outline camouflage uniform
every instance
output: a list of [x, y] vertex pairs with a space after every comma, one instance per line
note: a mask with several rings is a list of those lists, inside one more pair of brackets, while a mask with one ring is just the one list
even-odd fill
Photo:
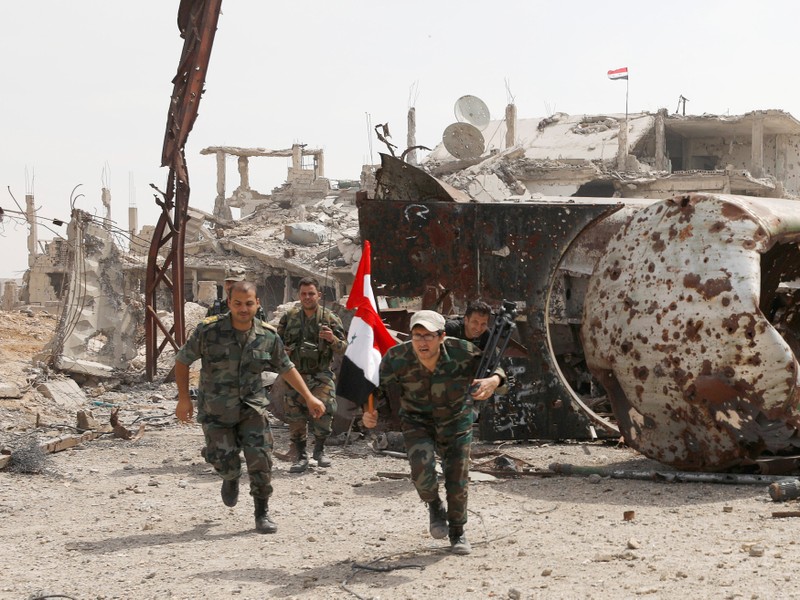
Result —
[[[331, 365], [334, 353], [343, 354], [347, 346], [345, 333], [340, 318], [328, 309], [318, 307], [315, 315], [310, 318], [306, 317], [302, 307], [296, 306], [289, 310], [281, 317], [277, 330], [285, 345], [287, 353], [313, 395], [325, 404], [326, 410], [324, 415], [318, 419], [311, 418], [305, 401], [299, 393], [294, 390], [288, 390], [285, 397], [285, 417], [289, 425], [290, 441], [305, 444], [307, 437], [307, 423], [311, 424], [315, 439], [324, 441], [331, 434], [333, 417], [337, 409], [336, 395], [333, 371]], [[333, 343], [321, 342], [319, 336], [320, 324], [327, 324], [336, 339]]]
[[241, 473], [240, 448], [244, 453], [250, 481], [250, 494], [255, 498], [269, 498], [272, 492], [271, 477], [272, 462], [270, 454], [273, 444], [273, 439], [267, 418], [267, 399], [261, 377], [262, 370], [271, 370], [282, 374], [294, 367], [285, 352], [282, 341], [266, 322], [255, 320], [249, 332], [239, 332], [234, 329], [229, 313], [206, 318], [198, 325], [189, 339], [176, 356], [176, 360], [188, 365], [199, 359], [203, 360], [198, 397], [197, 421], [202, 424], [206, 443], [206, 459], [224, 480], [237, 479]]
[[[398, 386], [400, 391], [400, 416], [406, 449], [411, 468], [411, 477], [420, 498], [429, 504], [439, 499], [436, 465], [436, 451], [442, 457], [447, 503], [447, 517], [451, 526], [462, 526], [467, 522], [468, 476], [472, 435], [472, 399], [468, 392], [468, 388], [476, 373], [481, 357], [481, 351], [469, 341], [446, 337], [441, 346], [441, 353], [433, 373], [424, 367], [415, 356], [411, 340], [390, 348], [384, 356], [380, 368], [380, 384], [376, 396], [386, 399], [389, 387]], [[505, 375], [500, 368], [495, 371], [505, 381]]]

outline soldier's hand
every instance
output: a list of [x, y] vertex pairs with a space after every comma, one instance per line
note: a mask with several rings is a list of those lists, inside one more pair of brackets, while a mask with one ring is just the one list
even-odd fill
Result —
[[500, 381], [498, 375], [493, 375], [488, 378], [478, 379], [473, 380], [469, 389], [471, 396], [476, 400], [486, 400], [491, 397], [495, 390], [499, 385]]
[[319, 333], [319, 337], [323, 340], [329, 343], [333, 343], [335, 337], [332, 330], [327, 326], [324, 325], [320, 327]]
[[370, 429], [376, 427], [378, 420], [378, 410], [369, 411], [365, 410], [362, 417], [362, 420], [365, 426]]
[[188, 423], [191, 421], [193, 414], [193, 405], [191, 399], [179, 397], [179, 399], [175, 411], [176, 418], [183, 423]]
[[314, 396], [306, 399], [307, 407], [310, 413], [313, 418], [317, 419], [321, 417], [325, 414], [326, 410], [325, 404]]

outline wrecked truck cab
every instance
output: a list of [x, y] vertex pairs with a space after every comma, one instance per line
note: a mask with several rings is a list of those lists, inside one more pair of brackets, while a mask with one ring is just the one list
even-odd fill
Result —
[[765, 455], [788, 455], [800, 449], [798, 434], [798, 347], [797, 280], [800, 275], [800, 205], [797, 201], [711, 194], [689, 194], [658, 202], [640, 210], [611, 238], [590, 279], [583, 306], [581, 337], [588, 367], [607, 392], [620, 431], [627, 444], [651, 458], [681, 469], [714, 471], [752, 464]]

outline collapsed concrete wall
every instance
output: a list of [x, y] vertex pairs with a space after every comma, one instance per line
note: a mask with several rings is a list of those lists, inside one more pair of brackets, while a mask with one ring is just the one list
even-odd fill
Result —
[[106, 228], [88, 213], [74, 209], [68, 229], [68, 244], [73, 250], [67, 261], [68, 290], [63, 300], [63, 306], [55, 336], [48, 349], [52, 356], [55, 367], [70, 372], [103, 377], [110, 376], [115, 370], [125, 369], [137, 353], [136, 340], [137, 323], [143, 320], [143, 305], [130, 292], [126, 279], [125, 258]]

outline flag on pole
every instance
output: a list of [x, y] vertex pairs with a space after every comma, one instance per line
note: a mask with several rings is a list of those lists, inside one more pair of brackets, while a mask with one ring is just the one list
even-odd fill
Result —
[[379, 383], [379, 369], [382, 356], [396, 342], [386, 328], [378, 313], [371, 285], [371, 253], [369, 241], [365, 241], [354, 284], [346, 305], [347, 309], [356, 311], [349, 328], [348, 343], [340, 370], [337, 394], [360, 406], [364, 406]]
[[613, 80], [617, 80], [621, 79], [628, 80], [628, 67], [621, 68], [608, 71], [608, 75], [609, 79]]

